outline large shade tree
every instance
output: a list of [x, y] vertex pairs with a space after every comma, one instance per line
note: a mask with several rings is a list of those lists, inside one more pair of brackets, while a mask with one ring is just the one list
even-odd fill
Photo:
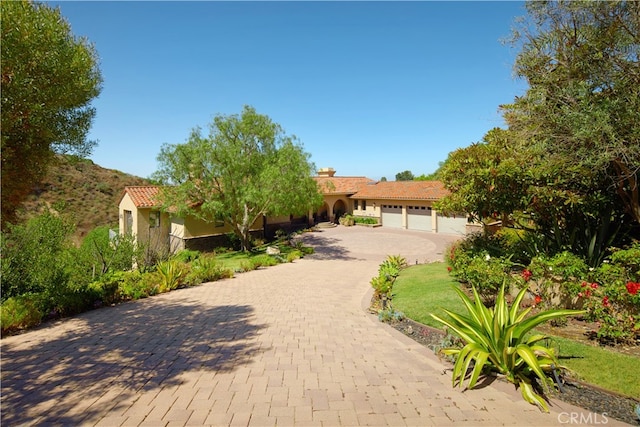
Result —
[[272, 121], [268, 116], [259, 114], [251, 107], [245, 106], [240, 115], [217, 115], [210, 125], [208, 136], [203, 136], [201, 129], [193, 130], [188, 140], [182, 144], [164, 144], [158, 157], [159, 168], [154, 177], [167, 186], [163, 191], [160, 203], [167, 209], [175, 210], [178, 215], [191, 215], [206, 221], [224, 220], [240, 239], [244, 250], [250, 249], [250, 229], [253, 223], [264, 215], [304, 214], [321, 204], [322, 199], [313, 176], [315, 169], [303, 147], [295, 136], [286, 135], [280, 125]]
[[585, 176], [580, 184], [616, 195], [616, 201], [636, 223], [640, 224], [640, 15], [640, 2], [630, 1], [577, 2], [559, 1], [536, 1], [527, 3], [528, 19], [514, 33], [513, 41], [521, 50], [514, 65], [516, 74], [527, 81], [530, 87], [525, 95], [502, 108], [509, 127], [520, 135], [520, 139], [536, 145], [540, 151], [562, 170], [570, 169]]
[[513, 41], [520, 49], [515, 66], [516, 74], [527, 81], [529, 89], [511, 104], [501, 106], [509, 129], [489, 131], [482, 142], [452, 153], [443, 168], [443, 180], [454, 193], [441, 204], [443, 208], [464, 209], [480, 219], [498, 215], [511, 221], [516, 213], [522, 221], [518, 224], [541, 237], [538, 248], [546, 251], [571, 250], [582, 255], [594, 266], [603, 259], [608, 246], [621, 243], [629, 236], [638, 236], [640, 221], [639, 187], [640, 147], [640, 2], [594, 2], [538, 1], [527, 3], [528, 16], [515, 31]]
[[54, 153], [61, 152], [83, 156], [89, 155], [95, 143], [86, 139], [95, 111], [90, 105], [90, 101], [100, 93], [102, 80], [98, 65], [98, 56], [93, 46], [86, 39], [75, 37], [68, 22], [61, 16], [60, 11], [46, 5], [25, 1], [1, 1], [1, 132], [1, 206], [3, 226], [16, 220], [16, 212], [25, 198], [44, 175], [48, 164], [54, 159]]

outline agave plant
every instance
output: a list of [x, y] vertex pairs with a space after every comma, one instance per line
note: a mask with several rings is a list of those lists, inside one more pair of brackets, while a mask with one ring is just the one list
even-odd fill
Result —
[[445, 320], [436, 315], [430, 314], [434, 319], [445, 325], [466, 343], [462, 348], [449, 348], [441, 350], [444, 354], [456, 356], [456, 360], [453, 371], [453, 386], [462, 385], [473, 360], [474, 364], [468, 383], [467, 388], [471, 389], [475, 386], [480, 374], [485, 368], [503, 374], [507, 380], [520, 387], [523, 398], [530, 403], [538, 405], [541, 410], [548, 412], [548, 406], [544, 398], [534, 388], [533, 380], [536, 376], [545, 387], [551, 382], [546, 373], [552, 370], [552, 365], [559, 366], [553, 350], [540, 342], [548, 337], [540, 334], [529, 335], [530, 330], [547, 321], [566, 316], [584, 313], [585, 311], [563, 309], [549, 310], [530, 316], [531, 307], [519, 311], [519, 307], [528, 289], [522, 289], [509, 308], [505, 298], [505, 287], [503, 283], [493, 308], [487, 308], [482, 302], [477, 290], [473, 287], [474, 302], [460, 288], [454, 287], [468, 311], [467, 315], [461, 315], [445, 310], [451, 320]]
[[161, 280], [160, 286], [163, 291], [167, 291], [176, 289], [180, 283], [180, 279], [184, 272], [179, 262], [175, 260], [170, 260], [161, 263], [157, 265], [157, 272], [159, 273]]

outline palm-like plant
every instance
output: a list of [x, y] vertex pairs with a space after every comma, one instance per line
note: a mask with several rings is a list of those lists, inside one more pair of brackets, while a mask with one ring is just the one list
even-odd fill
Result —
[[584, 313], [583, 311], [565, 309], [544, 311], [528, 317], [532, 307], [518, 310], [528, 288], [521, 289], [510, 308], [505, 299], [505, 288], [504, 283], [499, 292], [493, 308], [487, 308], [482, 302], [477, 291], [473, 286], [474, 302], [460, 288], [454, 287], [468, 311], [467, 315], [460, 315], [444, 309], [451, 319], [445, 320], [436, 315], [430, 314], [434, 319], [444, 324], [463, 339], [466, 344], [461, 348], [449, 348], [441, 350], [444, 354], [457, 356], [453, 371], [453, 385], [462, 385], [472, 361], [475, 363], [466, 388], [473, 389], [484, 367], [504, 375], [507, 380], [520, 387], [523, 398], [530, 403], [538, 405], [545, 413], [549, 411], [546, 401], [534, 388], [533, 381], [536, 375], [545, 387], [551, 382], [545, 372], [550, 372], [552, 365], [559, 366], [554, 351], [541, 343], [547, 336], [538, 334], [528, 335], [531, 330], [542, 323], [557, 318]]

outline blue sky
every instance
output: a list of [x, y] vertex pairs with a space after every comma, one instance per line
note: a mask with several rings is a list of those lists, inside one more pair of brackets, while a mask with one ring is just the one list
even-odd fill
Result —
[[513, 2], [47, 2], [60, 8], [75, 35], [87, 37], [98, 50], [104, 82], [101, 95], [92, 104], [98, 109], [89, 138], [99, 141], [91, 160], [102, 166], [145, 177], [157, 170], [156, 157], [163, 143], [184, 143], [195, 126], [206, 130], [215, 114], [238, 114], [248, 104], [300, 139], [316, 167], [333, 167], [339, 175], [395, 178], [395, 174], [408, 169], [416, 175], [433, 172], [451, 151], [480, 140], [489, 129], [504, 125], [498, 107], [524, 92], [526, 84], [513, 78], [512, 67], [517, 51], [499, 41], [508, 36], [517, 16], [525, 15], [523, 3]]

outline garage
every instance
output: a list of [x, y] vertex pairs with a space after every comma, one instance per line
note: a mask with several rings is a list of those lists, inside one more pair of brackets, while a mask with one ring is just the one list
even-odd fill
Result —
[[407, 206], [407, 228], [410, 230], [433, 231], [432, 230], [431, 208], [424, 206]]
[[382, 225], [385, 227], [396, 228], [402, 228], [402, 206], [396, 205], [382, 205], [381, 212]]
[[458, 214], [447, 217], [438, 213], [437, 218], [437, 232], [440, 233], [462, 235], [466, 235], [467, 216], [463, 214]]

